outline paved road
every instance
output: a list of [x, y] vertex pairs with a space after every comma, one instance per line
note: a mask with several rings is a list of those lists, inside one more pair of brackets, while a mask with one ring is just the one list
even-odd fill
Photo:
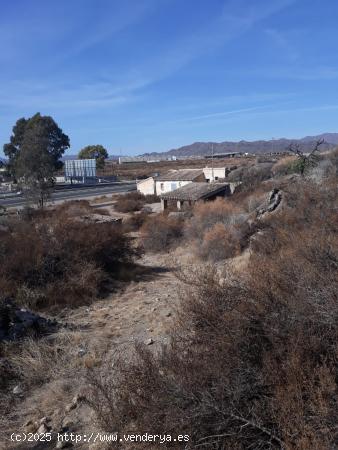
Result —
[[[67, 200], [78, 199], [82, 199], [99, 196], [113, 194], [111, 193], [126, 192], [131, 191], [136, 189], [136, 184], [132, 183], [125, 183], [121, 182], [107, 186], [100, 185], [99, 187], [93, 186], [87, 188], [75, 189], [69, 189], [62, 191], [57, 191], [53, 193], [51, 198], [52, 202], [60, 203]], [[13, 207], [14, 208], [19, 208], [25, 205], [25, 200], [22, 195], [18, 196], [14, 196], [8, 197], [3, 198], [0, 193], [0, 205], [4, 206], [7, 208]]]

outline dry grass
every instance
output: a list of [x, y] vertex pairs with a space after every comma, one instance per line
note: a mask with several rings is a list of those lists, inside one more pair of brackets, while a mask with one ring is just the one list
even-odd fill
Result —
[[292, 167], [296, 161], [297, 160], [296, 156], [288, 156], [283, 158], [276, 162], [272, 168], [272, 171], [275, 176], [281, 176], [286, 175], [292, 172]]
[[140, 241], [145, 250], [152, 252], [160, 252], [165, 251], [178, 245], [183, 234], [183, 224], [181, 220], [169, 217], [163, 214], [148, 217], [140, 228]]
[[[69, 209], [38, 220], [33, 223], [24, 221], [17, 221], [12, 223], [9, 229], [1, 232], [0, 259], [0, 283], [2, 296], [13, 297], [17, 302], [34, 309], [57, 309], [64, 306], [73, 307], [90, 302], [102, 291], [106, 280], [117, 278], [121, 266], [132, 261], [137, 252], [131, 242], [130, 238], [126, 237], [120, 227], [107, 223], [94, 224], [77, 221], [70, 217]], [[79, 205], [75, 204], [76, 215]]]
[[117, 200], [115, 204], [115, 210], [123, 213], [140, 211], [146, 203], [154, 203], [159, 202], [159, 197], [155, 195], [144, 195], [136, 191], [117, 196]]
[[[171, 343], [156, 355], [142, 346], [137, 348], [135, 357], [129, 361], [117, 357], [111, 372], [111, 360], [105, 370], [93, 371], [90, 380], [92, 391], [91, 403], [105, 431], [137, 429], [140, 434], [151, 431], [155, 433], [171, 432], [190, 435], [190, 448], [197, 446], [209, 449], [242, 449], [331, 450], [336, 444], [337, 402], [338, 277], [337, 202], [335, 185], [320, 188], [307, 184], [292, 186], [288, 193], [288, 207], [265, 221], [263, 233], [250, 258], [246, 273], [227, 270], [220, 276], [214, 267], [206, 265], [193, 271], [191, 266], [179, 276], [186, 284]], [[181, 448], [172, 442], [169, 448]], [[158, 448], [147, 444], [147, 448]]]
[[197, 204], [193, 210], [193, 214], [190, 220], [186, 222], [185, 233], [186, 240], [190, 242], [195, 254], [200, 258], [204, 260], [219, 261], [236, 256], [241, 251], [244, 229], [248, 216], [243, 207], [228, 199], [216, 199], [215, 201]]
[[216, 223], [212, 228], [206, 231], [203, 237], [202, 245], [195, 247], [195, 253], [202, 259], [210, 260], [215, 262], [234, 257], [240, 253], [240, 240], [236, 234], [236, 227], [227, 227], [220, 223]]

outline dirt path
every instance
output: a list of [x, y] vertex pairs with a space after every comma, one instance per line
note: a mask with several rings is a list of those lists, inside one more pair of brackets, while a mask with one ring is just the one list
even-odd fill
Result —
[[[117, 291], [105, 299], [97, 301], [89, 306], [63, 312], [57, 319], [67, 325], [61, 331], [51, 337], [51, 342], [37, 341], [22, 358], [22, 369], [25, 373], [24, 392], [22, 398], [13, 398], [12, 415], [8, 419], [7, 433], [14, 431], [35, 433], [40, 429], [43, 418], [47, 418], [46, 426], [56, 434], [65, 431], [83, 434], [97, 430], [93, 412], [85, 403], [77, 400], [78, 396], [85, 395], [87, 387], [84, 375], [88, 368], [100, 367], [107, 354], [123, 349], [123, 352], [134, 347], [135, 342], [143, 342], [156, 352], [161, 344], [168, 341], [169, 331], [174, 319], [174, 310], [177, 303], [177, 280], [167, 264], [167, 255], [155, 255], [147, 254], [138, 263], [144, 269], [137, 281], [127, 283], [122, 291]], [[56, 449], [56, 442], [35, 444], [13, 445], [7, 441], [4, 445], [0, 439], [0, 448], [33, 449]], [[105, 448], [82, 443], [73, 446], [80, 449], [92, 449]], [[38, 372], [42, 381], [38, 385], [30, 384], [30, 377], [34, 383]], [[34, 361], [35, 367], [31, 366], [30, 361]]]
[[155, 345], [166, 341], [168, 328], [171, 325], [174, 307], [177, 301], [177, 280], [167, 265], [167, 255], [155, 255], [147, 254], [138, 263], [148, 269], [138, 282], [129, 282], [122, 292], [113, 293], [107, 299], [94, 303], [89, 308], [82, 307], [71, 313], [67, 320], [74, 325], [79, 327], [87, 338], [109, 337], [111, 347], [123, 344], [132, 344], [136, 342], [145, 342], [149, 339], [153, 340]]

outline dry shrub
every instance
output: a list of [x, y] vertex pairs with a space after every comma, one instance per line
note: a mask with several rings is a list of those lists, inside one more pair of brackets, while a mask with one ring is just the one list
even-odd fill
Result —
[[214, 201], [199, 203], [195, 206], [193, 213], [193, 217], [187, 225], [187, 237], [196, 239], [200, 242], [203, 240], [205, 232], [211, 229], [215, 224], [219, 223], [225, 226], [229, 226], [243, 223], [247, 217], [243, 212], [241, 208], [229, 200], [219, 198]]
[[336, 176], [338, 173], [338, 147], [331, 152], [329, 153], [328, 157], [331, 162], [334, 166], [336, 170]]
[[56, 207], [55, 212], [57, 214], [61, 217], [61, 216], [70, 217], [75, 217], [94, 212], [88, 200], [70, 200], [72, 201], [68, 201], [61, 204]]
[[138, 211], [142, 208], [145, 203], [145, 197], [141, 194], [138, 192], [132, 192], [118, 196], [118, 198], [115, 204], [115, 207], [116, 211], [124, 213], [129, 212], [133, 212]]
[[[252, 254], [246, 273], [227, 272], [221, 277], [211, 265], [195, 271], [190, 267], [179, 276], [186, 283], [172, 341], [157, 354], [143, 347], [137, 348], [135, 359], [129, 362], [118, 359], [111, 374], [111, 361], [108, 370], [92, 376], [92, 404], [105, 431], [135, 429], [139, 432], [188, 434], [191, 440], [186, 448], [229, 449], [241, 449], [330, 450], [336, 447], [338, 412], [337, 406], [338, 272], [337, 203], [335, 190], [330, 194], [326, 187], [320, 193], [304, 186], [295, 186], [293, 191], [301, 196], [287, 199], [295, 202], [293, 209], [287, 210], [276, 221], [272, 220], [266, 227], [274, 232], [263, 233], [262, 238], [268, 240], [268, 245]], [[181, 444], [171, 442], [166, 448], [181, 448]], [[159, 448], [155, 445], [147, 443], [146, 448]], [[315, 201], [301, 204], [310, 198]]]
[[216, 223], [213, 227], [205, 232], [203, 239], [202, 245], [196, 247], [196, 252], [200, 258], [207, 259], [214, 261], [219, 261], [236, 256], [240, 251], [240, 241], [236, 232], [238, 232], [234, 226], [226, 227], [221, 223]]
[[118, 212], [122, 212], [124, 213], [129, 212], [133, 212], [141, 210], [144, 205], [152, 203], [157, 203], [161, 200], [157, 195], [153, 194], [154, 195], [144, 195], [137, 191], [136, 191], [125, 194], [119, 195], [117, 200], [115, 204], [115, 208]]
[[217, 261], [235, 256], [239, 251], [242, 246], [242, 241], [246, 231], [246, 224], [248, 216], [241, 207], [229, 200], [219, 199], [212, 202], [208, 202], [197, 204], [194, 209], [192, 217], [186, 226], [185, 233], [187, 239], [193, 240], [192, 244], [195, 254], [201, 258]]
[[273, 163], [269, 162], [262, 163], [258, 163], [254, 165], [250, 166], [242, 166], [235, 170], [229, 173], [227, 180], [231, 182], [241, 182], [240, 190], [244, 191], [249, 191], [257, 188], [264, 180], [268, 180], [272, 175], [272, 171]]
[[143, 210], [138, 213], [134, 214], [133, 214], [125, 220], [123, 222], [123, 228], [125, 232], [131, 232], [138, 231], [144, 223], [148, 217], [150, 213], [145, 210]]
[[153, 252], [161, 252], [178, 245], [183, 234], [183, 225], [182, 221], [176, 218], [172, 218], [162, 214], [154, 216], [149, 216], [141, 227], [140, 232], [141, 242], [145, 250]]
[[297, 158], [294, 156], [287, 156], [277, 161], [272, 168], [272, 173], [276, 176], [281, 176], [286, 175], [290, 173], [292, 173], [292, 169], [295, 162]]
[[109, 216], [110, 216], [110, 212], [107, 208], [97, 207], [92, 209], [92, 213], [100, 215]]
[[160, 201], [160, 197], [158, 195], [154, 194], [149, 194], [144, 196], [145, 202], [146, 204], [159, 203]]
[[71, 220], [57, 214], [49, 219], [42, 219], [33, 223], [18, 221], [12, 224], [11, 228], [1, 233], [0, 248], [0, 288], [3, 296], [13, 297], [22, 304], [37, 309], [65, 306], [72, 307], [86, 303], [96, 297], [104, 285], [104, 281], [111, 277], [116, 277], [122, 265], [130, 262], [137, 253], [130, 240], [119, 227], [108, 223], [85, 223]]

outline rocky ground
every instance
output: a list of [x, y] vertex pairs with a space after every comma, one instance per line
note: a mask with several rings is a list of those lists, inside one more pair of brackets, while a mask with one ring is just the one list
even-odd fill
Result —
[[[168, 264], [168, 255], [155, 255], [147, 254], [140, 260], [137, 281], [126, 283], [123, 289], [112, 294], [106, 299], [97, 301], [89, 306], [63, 312], [55, 318], [60, 325], [60, 331], [38, 341], [30, 341], [23, 351], [13, 360], [23, 374], [23, 382], [12, 387], [11, 393], [6, 400], [12, 406], [6, 411], [1, 428], [5, 431], [0, 444], [0, 449], [56, 448], [56, 442], [35, 444], [26, 442], [20, 446], [7, 440], [12, 432], [43, 433], [48, 431], [61, 432], [70, 431], [84, 433], [97, 430], [92, 412], [83, 400], [86, 394], [85, 374], [88, 369], [99, 367], [107, 355], [116, 352], [128, 354], [134, 347], [135, 342], [141, 342], [156, 351], [160, 345], [168, 340], [168, 333], [173, 321], [177, 299], [177, 288], [178, 282]], [[78, 444], [75, 448], [103, 448], [101, 443], [99, 447]]]

